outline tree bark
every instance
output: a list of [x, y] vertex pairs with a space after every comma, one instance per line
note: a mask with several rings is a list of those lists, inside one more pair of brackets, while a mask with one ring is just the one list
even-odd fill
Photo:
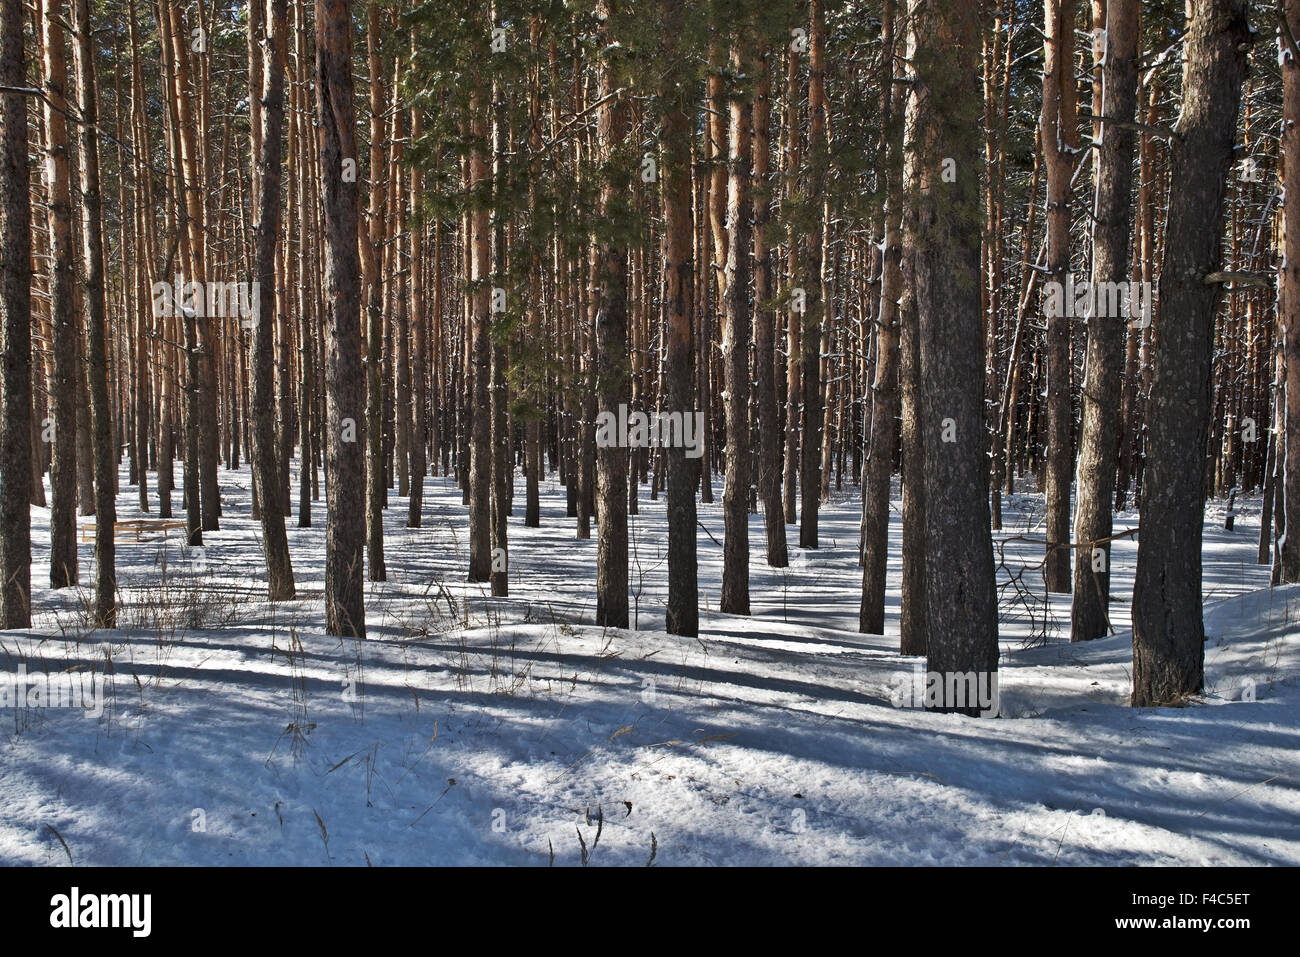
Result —
[[1251, 36], [1245, 0], [1197, 0], [1186, 36], [1182, 110], [1170, 146], [1170, 182], [1167, 235], [1178, 239], [1165, 245], [1159, 292], [1161, 322], [1153, 373], [1133, 606], [1133, 707], [1175, 705], [1203, 688], [1204, 636], [1201, 582], [1204, 486], [1214, 315], [1223, 288], [1205, 278], [1220, 268], [1223, 204]]
[[[750, 397], [750, 335], [749, 290], [752, 202], [750, 194], [752, 95], [748, 90], [736, 90], [730, 99], [730, 119], [728, 135], [727, 237], [722, 358], [724, 369], [726, 432], [726, 472], [723, 499], [724, 523], [724, 562], [719, 609], [725, 613], [746, 615], [750, 613], [748, 507], [750, 479], [750, 433], [748, 420]], [[752, 64], [747, 48], [746, 26], [742, 23], [733, 38], [730, 62], [732, 74], [748, 85]]]
[[[1300, 583], [1300, 65], [1288, 49], [1282, 56], [1283, 112], [1281, 143], [1283, 161], [1282, 204], [1284, 222], [1283, 253], [1278, 271], [1278, 315], [1285, 366], [1285, 429], [1282, 439], [1283, 456], [1281, 499], [1283, 504], [1285, 532], [1279, 544], [1280, 583]], [[1293, 35], [1300, 31], [1300, 0], [1285, 0], [1284, 15]]]
[[901, 147], [903, 98], [893, 96], [893, 55], [896, 0], [885, 0], [882, 34], [882, 59], [881, 82], [885, 176], [884, 243], [876, 336], [876, 360], [870, 412], [870, 442], [864, 486], [863, 587], [860, 609], [859, 631], [863, 633], [884, 634], [885, 596], [888, 562], [891, 478], [895, 459], [899, 409], [899, 300], [902, 294], [902, 238], [901, 234], [902, 164]]
[[0, 93], [0, 312], [0, 324], [3, 328], [3, 390], [0, 403], [0, 567], [0, 629], [30, 628], [30, 580], [31, 546], [30, 526], [31, 468], [31, 222], [26, 96], [13, 90], [27, 87], [23, 47], [24, 29], [22, 4], [17, 0], [0, 0], [0, 84], [10, 89]]
[[780, 568], [788, 567], [788, 552], [781, 496], [781, 438], [776, 396], [775, 337], [775, 315], [772, 300], [775, 294], [773, 251], [767, 233], [772, 198], [770, 163], [771, 66], [766, 48], [760, 45], [756, 57], [757, 83], [754, 96], [753, 150], [754, 216], [753, 240], [754, 254], [754, 334], [756, 405], [760, 443], [757, 483], [764, 510], [768, 565]]
[[[1092, 314], [1088, 317], [1081, 435], [1077, 472], [1074, 541], [1083, 547], [1075, 562], [1071, 628], [1072, 642], [1104, 637], [1109, 630], [1110, 542], [1115, 481], [1127, 316], [1097, 315], [1103, 298], [1094, 294]], [[1094, 209], [1092, 286], [1126, 283], [1129, 270], [1128, 248], [1131, 234], [1131, 191], [1135, 133], [1117, 122], [1101, 122]], [[1105, 30], [1105, 50], [1103, 54], [1101, 112], [1104, 117], [1130, 124], [1136, 114], [1138, 59], [1140, 48], [1138, 0], [1108, 0], [1105, 22], [1098, 27]]]
[[[1044, 0], [1044, 34], [1043, 104], [1040, 122], [1040, 140], [1044, 155], [1047, 185], [1047, 272], [1064, 290], [1070, 268], [1070, 221], [1071, 183], [1077, 137], [1073, 53], [1075, 0]], [[1046, 539], [1045, 581], [1049, 592], [1069, 593], [1071, 557], [1068, 545], [1070, 534], [1070, 503], [1073, 472], [1070, 337], [1069, 320], [1062, 309], [1059, 314], [1049, 314], [1046, 320], [1047, 393], [1046, 398], [1047, 431], [1045, 455]]]
[[[983, 218], [979, 199], [981, 94], [971, 79], [978, 69], [980, 16], [976, 5], [934, 5], [914, 0], [909, 18], [910, 56], [916, 75], [916, 89], [908, 105], [908, 201], [905, 208], [914, 269], [920, 367], [919, 425], [924, 464], [926, 616], [928, 672], [943, 676], [944, 687], [927, 708], [976, 716], [996, 707], [998, 625], [988, 498], [988, 440], [983, 411], [984, 373], [982, 351], [969, 345], [981, 342], [980, 247]], [[993, 702], [971, 701], [960, 680], [970, 674], [995, 692]], [[955, 175], [943, 175], [950, 162]]]
[[[61, 23], [62, 3], [57, 0], [42, 0], [42, 25], [45, 65], [46, 182], [49, 199], [51, 274], [50, 287], [50, 309], [53, 344], [52, 406], [54, 430], [51, 469], [51, 529], [50, 586], [57, 589], [79, 582], [76, 510], [77, 501], [76, 384], [81, 367], [78, 327], [73, 296], [73, 260], [71, 226], [71, 202], [66, 113], [69, 107], [64, 29]], [[144, 483], [144, 463], [140, 463], [139, 482]]]
[[260, 497], [260, 516], [270, 601], [281, 601], [295, 597], [295, 584], [285, 525], [284, 497], [281, 492], [276, 422], [274, 348], [276, 300], [276, 249], [279, 241], [285, 55], [287, 0], [271, 0], [264, 50], [263, 90], [250, 90], [250, 102], [257, 104], [254, 124], [260, 131], [261, 152], [257, 160], [254, 195], [258, 198], [258, 217], [255, 227], [256, 274], [258, 304], [252, 327], [252, 456]]
[[95, 478], [96, 526], [95, 545], [95, 620], [99, 627], [115, 628], [117, 615], [114, 535], [116, 520], [115, 495], [117, 472], [116, 450], [113, 446], [109, 389], [99, 159], [98, 147], [96, 82], [88, 0], [73, 0], [74, 29], [77, 39], [75, 51], [79, 109], [82, 119], [79, 147], [79, 173], [82, 201], [82, 234], [84, 261], [84, 299], [87, 312], [87, 352]]
[[[628, 362], [627, 247], [619, 237], [628, 212], [625, 199], [631, 188], [631, 166], [624, 150], [628, 124], [626, 98], [620, 91], [624, 83], [622, 53], [610, 22], [620, 14], [618, 0], [602, 0], [597, 6], [597, 17], [601, 24], [603, 54], [600, 66], [599, 95], [604, 102], [598, 121], [599, 156], [604, 168], [599, 204], [600, 227], [609, 233], [598, 238], [599, 303], [596, 321], [596, 381], [601, 411], [619, 417], [620, 408], [629, 402]], [[597, 448], [597, 539], [596, 624], [625, 629], [629, 625], [628, 574], [628, 449], [617, 443]]]
[[364, 380], [362, 375], [358, 243], [358, 190], [355, 176], [344, 176], [344, 160], [354, 172], [357, 160], [352, 72], [352, 20], [349, 0], [315, 0], [317, 114], [325, 232], [325, 273], [327, 300], [325, 384], [327, 416], [327, 508], [325, 593], [328, 634], [365, 638], [364, 593], [364, 454], [357, 433], [364, 421]]
[[[667, 318], [667, 394], [664, 402], [666, 413], [693, 416], [695, 370], [694, 333], [694, 301], [693, 204], [691, 196], [691, 130], [696, 106], [686, 66], [681, 61], [676, 47], [686, 13], [676, 0], [661, 0], [663, 50], [666, 69], [662, 72], [660, 94], [664, 108], [661, 173], [666, 251], [665, 259]], [[698, 635], [697, 546], [695, 489], [697, 480], [693, 460], [687, 458], [687, 451], [681, 443], [663, 450], [667, 460], [668, 572], [667, 633], [692, 637]]]

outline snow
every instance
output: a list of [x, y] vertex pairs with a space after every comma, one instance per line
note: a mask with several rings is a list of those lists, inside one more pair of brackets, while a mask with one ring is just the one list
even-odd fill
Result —
[[[510, 526], [511, 598], [494, 600], [464, 581], [468, 524], [460, 493], [448, 478], [426, 478], [424, 528], [405, 529], [406, 499], [391, 494], [384, 535], [390, 581], [367, 586], [368, 639], [360, 643], [323, 634], [323, 501], [314, 505], [315, 528], [288, 527], [300, 598], [268, 605], [257, 524], [248, 519], [248, 471], [222, 471], [223, 530], [206, 534], [202, 560], [173, 537], [118, 543], [123, 621], [115, 633], [90, 629], [88, 589], [48, 590], [48, 511], [33, 508], [33, 630], [0, 633], [0, 675], [95, 674], [108, 692], [98, 719], [74, 708], [0, 706], [0, 864], [502, 864], [617, 865], [771, 864], [1300, 864], [1297, 728], [1300, 724], [1300, 585], [1268, 590], [1268, 568], [1255, 565], [1259, 499], [1238, 501], [1236, 532], [1222, 530], [1223, 503], [1211, 503], [1205, 524], [1206, 694], [1184, 709], [1129, 709], [1129, 605], [1136, 540], [1117, 540], [1112, 553], [1114, 637], [1082, 645], [1068, 644], [1068, 596], [1051, 596], [1056, 635], [1035, 644], [1024, 616], [1004, 607], [999, 719], [973, 719], [892, 706], [921, 660], [898, 657], [899, 501], [894, 500], [887, 636], [858, 635], [857, 491], [834, 494], [820, 517], [822, 549], [792, 551], [788, 570], [766, 567], [761, 516], [751, 516], [751, 618], [717, 613], [722, 549], [700, 533], [701, 637], [691, 640], [662, 632], [666, 581], [664, 505], [642, 488], [640, 515], [632, 517], [632, 631], [594, 627], [595, 539], [575, 541], [558, 484], [543, 482], [542, 529], [524, 528], [522, 480]], [[1041, 496], [1020, 493], [1004, 500], [1004, 514], [1008, 556], [1041, 559]], [[700, 507], [701, 522], [722, 541], [721, 504]], [[118, 518], [142, 517], [123, 477]], [[91, 545], [81, 544], [82, 579], [90, 581]], [[1116, 515], [1116, 531], [1137, 525], [1135, 513]]]

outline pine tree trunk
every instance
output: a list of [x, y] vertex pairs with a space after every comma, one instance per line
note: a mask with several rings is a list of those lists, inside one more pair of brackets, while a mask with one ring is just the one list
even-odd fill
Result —
[[357, 435], [364, 410], [364, 380], [362, 376], [358, 244], [358, 191], [355, 175], [344, 176], [345, 159], [353, 172], [356, 168], [355, 118], [352, 72], [352, 17], [348, 0], [316, 0], [316, 91], [325, 234], [325, 277], [328, 308], [325, 347], [327, 506], [325, 595], [328, 634], [361, 638], [365, 636], [364, 595], [364, 452]]
[[[908, 200], [905, 206], [914, 275], [920, 363], [919, 423], [924, 469], [925, 521], [925, 610], [928, 672], [943, 676], [944, 686], [938, 698], [926, 702], [928, 709], [974, 715], [996, 713], [998, 626], [988, 499], [988, 440], [983, 411], [984, 372], [982, 351], [969, 345], [981, 342], [980, 291], [980, 246], [983, 217], [980, 205], [980, 91], [970, 80], [978, 68], [980, 16], [976, 5], [937, 6], [914, 0], [909, 18], [910, 54], [918, 85], [908, 103]], [[971, 676], [994, 696], [973, 701], [962, 676]], [[942, 175], [951, 159], [954, 176]]]
[[[725, 613], [744, 615], [750, 614], [748, 508], [750, 477], [750, 433], [748, 420], [750, 397], [750, 329], [749, 286], [752, 202], [750, 196], [752, 96], [748, 91], [734, 91], [729, 104], [727, 218], [728, 225], [722, 358], [724, 368], [726, 432], [726, 473], [723, 498], [725, 532], [724, 543], [724, 562], [719, 609]], [[733, 39], [730, 64], [733, 75], [748, 84], [752, 65], [747, 49], [746, 25], [742, 23]]]
[[[1047, 185], [1047, 270], [1051, 280], [1065, 289], [1070, 266], [1070, 201], [1077, 119], [1074, 101], [1073, 44], [1075, 0], [1045, 0], [1043, 102], [1040, 124], [1040, 140], [1044, 156]], [[1047, 590], [1060, 593], [1070, 592], [1070, 503], [1073, 466], [1071, 390], [1070, 325], [1064, 309], [1049, 312], [1046, 322], [1047, 387], [1046, 404], [1047, 425], [1045, 486], [1046, 506], [1046, 563], [1044, 573]]]
[[[472, 374], [472, 390], [466, 414], [469, 418], [469, 464], [468, 485], [470, 518], [469, 537], [469, 582], [488, 582], [491, 576], [491, 411], [488, 385], [491, 367], [489, 261], [489, 219], [487, 207], [479, 205], [469, 213], [470, 228], [468, 243], [470, 258], [470, 337], [466, 371]], [[484, 151], [488, 136], [486, 113], [489, 107], [485, 91], [477, 84], [471, 96], [470, 111], [472, 143], [469, 161], [469, 189], [478, 191], [489, 177], [488, 164]]]
[[895, 0], [885, 0], [882, 40], [882, 61], [881, 76], [882, 114], [885, 118], [884, 143], [885, 185], [884, 236], [878, 322], [876, 329], [876, 362], [870, 409], [870, 442], [864, 486], [863, 585], [859, 625], [860, 633], [884, 634], [886, 580], [888, 567], [891, 478], [895, 459], [899, 409], [899, 300], [902, 295], [902, 238], [901, 233], [902, 165], [901, 148], [903, 98], [893, 94]]
[[277, 280], [275, 262], [280, 235], [282, 140], [284, 113], [284, 72], [287, 0], [271, 0], [270, 15], [264, 46], [264, 89], [250, 91], [250, 102], [258, 104], [254, 123], [260, 130], [261, 155], [257, 158], [254, 195], [259, 199], [255, 231], [256, 279], [258, 286], [258, 305], [252, 327], [252, 459], [258, 482], [261, 527], [270, 601], [290, 600], [296, 593], [285, 524], [284, 497], [281, 493], [276, 427], [274, 348]]
[[[1110, 542], [1117, 447], [1127, 316], [1098, 314], [1104, 297], [1094, 295], [1092, 314], [1088, 319], [1082, 421], [1077, 473], [1074, 540], [1082, 549], [1076, 558], [1071, 619], [1071, 641], [1104, 637], [1109, 630]], [[1138, 60], [1140, 49], [1138, 0], [1108, 0], [1106, 18], [1097, 28], [1106, 30], [1102, 80], [1100, 150], [1096, 158], [1097, 170], [1093, 236], [1093, 291], [1101, 284], [1122, 284], [1128, 280], [1134, 132], [1117, 123], [1132, 123], [1136, 109]]]
[[[410, 239], [410, 324], [412, 332], [411, 377], [411, 400], [410, 485], [407, 527], [421, 528], [424, 481], [428, 471], [426, 452], [428, 439], [428, 319], [425, 309], [423, 265], [425, 257], [424, 242], [426, 223], [422, 208], [423, 198], [423, 172], [416, 163], [411, 169], [409, 186], [412, 221]], [[423, 137], [423, 110], [416, 107], [410, 110], [412, 143], [418, 145]], [[414, 57], [416, 40], [411, 37], [411, 52]]]
[[77, 41], [75, 51], [79, 109], [84, 125], [80, 127], [79, 174], [82, 199], [82, 234], [84, 261], [84, 297], [87, 314], [87, 352], [95, 478], [96, 526], [95, 545], [95, 620], [99, 627], [115, 628], [117, 611], [114, 536], [116, 520], [115, 495], [117, 472], [116, 451], [112, 444], [108, 365], [99, 160], [98, 147], [96, 82], [88, 0], [73, 0], [73, 20]]
[[1221, 284], [1206, 281], [1220, 266], [1224, 198], [1251, 35], [1245, 0], [1198, 0], [1187, 31], [1181, 114], [1169, 149], [1171, 167], [1167, 235], [1179, 239], [1165, 245], [1159, 292], [1161, 322], [1152, 384], [1133, 609], [1133, 707], [1173, 705], [1202, 690], [1204, 653], [1201, 580], [1205, 458], [1209, 415], [1214, 314], [1221, 295]]
[[369, 71], [370, 141], [370, 167], [368, 233], [362, 245], [360, 255], [367, 300], [365, 345], [365, 433], [366, 439], [365, 472], [366, 478], [365, 515], [368, 581], [385, 581], [386, 575], [383, 542], [383, 511], [386, 500], [384, 468], [384, 427], [383, 380], [381, 366], [383, 351], [383, 305], [384, 284], [380, 266], [383, 235], [384, 191], [380, 174], [386, 169], [383, 146], [385, 105], [383, 75], [379, 51], [379, 6], [373, 3], [368, 7], [366, 33]]
[[46, 182], [49, 200], [51, 274], [50, 307], [53, 347], [52, 405], [54, 430], [51, 470], [51, 519], [50, 586], [57, 589], [79, 582], [76, 510], [76, 379], [80, 372], [78, 325], [73, 297], [73, 262], [71, 224], [71, 202], [66, 113], [69, 107], [64, 29], [60, 21], [63, 5], [57, 0], [42, 0], [45, 86]]
[[788, 567], [788, 554], [781, 494], [781, 437], [776, 395], [775, 338], [775, 315], [772, 301], [776, 294], [774, 278], [774, 250], [769, 244], [767, 232], [772, 199], [770, 161], [771, 68], [766, 47], [760, 47], [756, 57], [757, 79], [754, 101], [753, 159], [754, 199], [754, 320], [757, 421], [760, 444], [757, 480], [759, 495], [763, 503], [769, 567]]
[[[625, 629], [629, 625], [628, 576], [628, 523], [627, 508], [628, 450], [618, 442], [597, 447], [597, 513], [596, 624]], [[596, 387], [599, 392], [600, 411], [617, 418], [630, 399], [628, 382], [627, 249], [623, 241], [609, 234], [598, 237], [599, 303], [596, 321]], [[631, 188], [630, 163], [615, 160], [624, 151], [628, 125], [626, 99], [619, 91], [624, 84], [622, 54], [610, 22], [620, 14], [617, 0], [600, 0], [596, 14], [602, 25], [602, 46], [606, 51], [600, 63], [599, 96], [605, 101], [598, 120], [599, 156], [606, 170], [599, 201], [601, 227], [615, 234], [619, 229], [620, 205]]]
[[[1284, 583], [1300, 582], [1300, 63], [1288, 48], [1284, 54], [1281, 68], [1283, 88], [1282, 156], [1283, 160], [1282, 205], [1284, 220], [1284, 249], [1278, 271], [1278, 316], [1285, 367], [1285, 432], [1282, 438], [1283, 459], [1281, 499], [1285, 512], [1286, 533], [1281, 540], [1279, 549], [1280, 581]], [[1300, 0], [1285, 0], [1285, 17], [1293, 36], [1300, 28]]]
[[[675, 39], [681, 34], [685, 12], [675, 0], [661, 0], [663, 52], [666, 69], [662, 72], [660, 93], [666, 114], [663, 123], [661, 175], [666, 251], [665, 259], [667, 322], [667, 394], [663, 404], [668, 415], [693, 416], [695, 397], [693, 209], [691, 194], [691, 129], [696, 107], [686, 66], [678, 58]], [[680, 443], [663, 450], [667, 461], [668, 571], [667, 633], [692, 637], [698, 635], [697, 546], [695, 489], [697, 480], [694, 461], [687, 458], [687, 449]]]
[[[0, 563], [0, 629], [30, 628], [31, 364], [31, 220], [26, 96], [9, 91], [0, 93], [0, 306], [4, 340], [3, 394], [0, 398]], [[28, 87], [23, 48], [24, 29], [23, 12], [20, 0], [0, 0], [0, 84], [13, 90]]]
[[[822, 273], [824, 214], [805, 235], [804, 271], [801, 275], [807, 308], [801, 317], [800, 363], [803, 407], [803, 428], [800, 443], [800, 548], [818, 548], [818, 514], [821, 486], [821, 433], [825, 424], [821, 372], [822, 325], [825, 319]], [[825, 116], [825, 20], [822, 0], [811, 0], [808, 110], [809, 114], [809, 145], [807, 161], [807, 187], [803, 200], [813, 208], [822, 209], [821, 196], [829, 164]]]

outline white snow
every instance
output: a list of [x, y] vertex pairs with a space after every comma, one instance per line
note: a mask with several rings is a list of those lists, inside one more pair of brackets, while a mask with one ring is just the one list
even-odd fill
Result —
[[[555, 480], [543, 484], [542, 529], [525, 529], [521, 480], [510, 525], [511, 597], [501, 601], [466, 583], [466, 511], [450, 478], [427, 478], [424, 528], [405, 529], [406, 499], [391, 494], [384, 535], [390, 581], [367, 586], [368, 639], [360, 643], [323, 634], [323, 501], [314, 503], [315, 528], [288, 527], [300, 598], [273, 607], [266, 602], [258, 526], [248, 518], [248, 472], [223, 470], [223, 530], [207, 534], [201, 561], [176, 538], [119, 542], [122, 628], [110, 633], [88, 627], [89, 589], [48, 590], [48, 511], [33, 509], [33, 630], [0, 633], [0, 674], [95, 673], [109, 692], [99, 719], [70, 708], [0, 707], [0, 864], [168, 864], [544, 864], [579, 865], [585, 844], [591, 864], [692, 864], [1300, 864], [1300, 688], [1300, 586], [1268, 590], [1268, 567], [1255, 565], [1259, 499], [1238, 502], [1236, 532], [1222, 530], [1222, 504], [1211, 503], [1205, 527], [1206, 694], [1186, 709], [1129, 709], [1129, 606], [1136, 541], [1114, 544], [1113, 638], [1069, 645], [1068, 596], [1053, 596], [1054, 637], [1032, 648], [1025, 616], [1005, 607], [1000, 678], [1003, 719], [971, 719], [891, 706], [919, 660], [897, 656], [900, 515], [894, 502], [887, 636], [858, 635], [857, 491], [836, 493], [821, 515], [821, 550], [792, 549], [788, 570], [765, 566], [762, 517], [751, 516], [751, 618], [716, 613], [722, 549], [700, 532], [701, 638], [688, 640], [662, 632], [666, 580], [664, 505], [642, 490], [631, 568], [635, 631], [593, 627], [595, 540], [576, 541]], [[1041, 556], [1041, 497], [1025, 494], [1005, 500], [1003, 537], [1028, 536], [1006, 552], [1035, 563]], [[723, 540], [720, 503], [699, 511], [714, 540]], [[118, 518], [142, 517], [123, 477]], [[91, 545], [81, 544], [82, 581], [91, 581]], [[1116, 516], [1116, 531], [1137, 525], [1133, 512]], [[1026, 574], [1042, 598], [1041, 574]]]

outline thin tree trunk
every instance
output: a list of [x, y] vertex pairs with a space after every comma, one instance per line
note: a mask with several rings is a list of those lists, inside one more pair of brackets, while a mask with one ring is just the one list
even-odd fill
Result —
[[[1102, 122], [1097, 169], [1093, 238], [1093, 309], [1088, 320], [1081, 437], [1077, 471], [1074, 541], [1084, 548], [1075, 565], [1071, 626], [1072, 642], [1104, 637], [1109, 629], [1110, 543], [1119, 418], [1126, 331], [1125, 316], [1099, 315], [1103, 299], [1095, 293], [1100, 284], [1123, 284], [1128, 278], [1134, 132], [1116, 122]], [[1136, 111], [1138, 59], [1140, 49], [1138, 0], [1108, 0], [1104, 32], [1102, 116], [1130, 124]]]
[[[597, 513], [596, 624], [619, 628], [629, 627], [628, 573], [628, 521], [627, 510], [628, 450], [617, 442], [599, 444], [597, 451]], [[626, 244], [614, 236], [598, 237], [599, 303], [596, 321], [596, 381], [602, 413], [617, 420], [629, 400], [627, 299], [628, 283]], [[606, 51], [600, 63], [599, 97], [607, 102], [601, 107], [598, 130], [600, 158], [607, 171], [601, 189], [599, 206], [601, 226], [617, 234], [619, 205], [631, 187], [631, 164], [615, 162], [615, 156], [623, 151], [627, 134], [627, 103], [620, 91], [624, 83], [622, 53], [610, 21], [620, 13], [617, 0], [601, 0], [596, 11], [602, 26], [602, 46]]]
[[902, 294], [902, 205], [902, 163], [901, 148], [903, 98], [893, 96], [893, 55], [896, 0], [885, 0], [882, 40], [881, 82], [886, 193], [884, 215], [884, 237], [878, 323], [876, 327], [876, 361], [870, 416], [870, 447], [864, 487], [863, 586], [860, 610], [859, 631], [871, 634], [884, 634], [886, 580], [889, 561], [888, 555], [891, 479], [896, 452], [899, 406], [899, 300]]
[[[694, 332], [694, 270], [690, 154], [691, 128], [696, 106], [686, 65], [677, 57], [676, 42], [682, 31], [685, 12], [676, 0], [661, 0], [663, 53], [666, 69], [662, 72], [660, 92], [665, 111], [663, 131], [661, 173], [666, 251], [665, 259], [667, 319], [667, 393], [665, 404], [668, 415], [693, 416], [695, 371]], [[663, 450], [667, 461], [668, 571], [667, 633], [692, 637], [698, 635], [696, 473], [683, 442]]]
[[[722, 355], [724, 368], [726, 431], [726, 473], [723, 498], [725, 532], [724, 543], [724, 562], [719, 609], [725, 613], [744, 615], [750, 614], [748, 508], [751, 452], [749, 423], [750, 371], [749, 259], [751, 248], [751, 206], [750, 185], [752, 94], [747, 91], [735, 91], [729, 103], [727, 217], [728, 225]], [[741, 23], [733, 40], [730, 63], [732, 74], [748, 84], [752, 63], [747, 48], [746, 25]]]
[[[259, 198], [255, 233], [258, 304], [252, 328], [252, 456], [260, 497], [260, 517], [270, 601], [293, 599], [295, 584], [285, 526], [285, 503], [281, 488], [276, 427], [274, 348], [276, 301], [276, 250], [280, 236], [280, 220], [285, 51], [287, 0], [272, 0], [264, 47], [264, 89], [250, 91], [250, 102], [258, 104], [253, 124], [260, 129], [261, 155], [257, 158], [254, 195]], [[287, 316], [283, 334], [287, 336]]]
[[[59, 21], [63, 14], [60, 0], [42, 0], [42, 14], [45, 66], [45, 92], [46, 174], [49, 203], [51, 271], [50, 308], [53, 343], [52, 405], [54, 430], [51, 471], [51, 519], [50, 585], [56, 589], [79, 582], [76, 510], [76, 413], [77, 397], [76, 380], [80, 372], [79, 335], [73, 295], [73, 260], [71, 226], [71, 202], [66, 113], [69, 104], [64, 29]], [[139, 482], [144, 483], [144, 462], [140, 462]], [[143, 380], [143, 368], [137, 372]]]
[[371, 3], [367, 12], [366, 34], [369, 70], [370, 140], [369, 229], [360, 251], [364, 285], [368, 295], [365, 343], [366, 444], [365, 465], [366, 482], [365, 511], [368, 580], [386, 581], [386, 571], [383, 543], [383, 511], [386, 500], [384, 469], [384, 410], [381, 365], [383, 350], [383, 278], [381, 274], [384, 197], [381, 174], [386, 168], [383, 146], [385, 101], [382, 67], [379, 52], [379, 4]]
[[95, 478], [96, 524], [95, 547], [95, 619], [98, 627], [116, 628], [115, 523], [116, 458], [111, 436], [111, 413], [108, 380], [108, 365], [98, 142], [96, 84], [88, 0], [73, 0], [74, 29], [77, 40], [75, 51], [79, 110], [84, 124], [80, 127], [79, 158], [80, 189], [82, 196], [82, 234], [84, 261], [84, 297], [87, 314], [87, 350]]
[[[1044, 154], [1047, 186], [1047, 273], [1064, 290], [1070, 268], [1070, 205], [1074, 147], [1077, 142], [1073, 50], [1075, 0], [1045, 0], [1043, 102], [1040, 124], [1040, 142]], [[1048, 591], [1069, 593], [1071, 560], [1069, 548], [1071, 483], [1073, 475], [1070, 338], [1069, 321], [1063, 309], [1048, 312], [1046, 342], [1047, 366], [1047, 428], [1045, 484], [1046, 508], [1046, 563], [1044, 574]]]
[[763, 502], [769, 566], [783, 568], [789, 564], [781, 496], [781, 440], [777, 406], [775, 375], [775, 316], [772, 301], [775, 294], [773, 248], [769, 245], [767, 233], [772, 196], [770, 170], [771, 66], [766, 48], [760, 46], [756, 58], [757, 80], [754, 102], [753, 160], [754, 198], [754, 326], [758, 429], [761, 446], [757, 479], [759, 495]]

